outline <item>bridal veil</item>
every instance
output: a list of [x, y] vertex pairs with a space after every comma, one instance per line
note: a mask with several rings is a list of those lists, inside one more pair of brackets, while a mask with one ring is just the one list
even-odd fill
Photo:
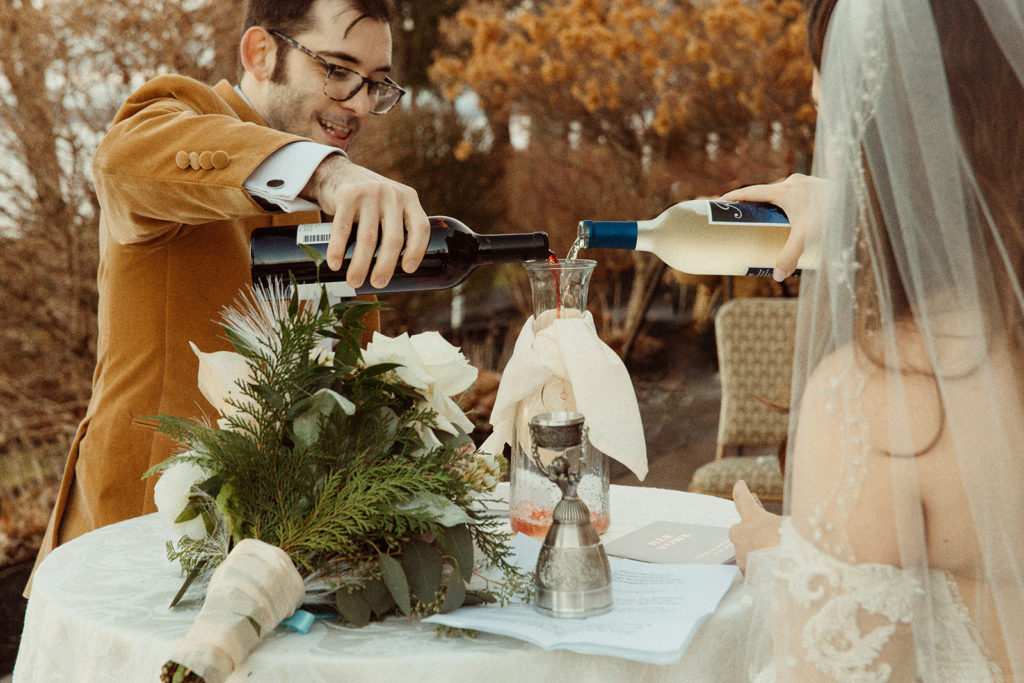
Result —
[[727, 618], [742, 606], [747, 617], [735, 642], [748, 656], [735, 664], [743, 680], [1024, 680], [1024, 275], [1024, 2], [1017, 0], [821, 0], [811, 3], [811, 50], [820, 49], [820, 97], [813, 174], [829, 181], [821, 231], [808, 241], [820, 264], [802, 280], [781, 544], [749, 556], [745, 589], [731, 592], [721, 611]]

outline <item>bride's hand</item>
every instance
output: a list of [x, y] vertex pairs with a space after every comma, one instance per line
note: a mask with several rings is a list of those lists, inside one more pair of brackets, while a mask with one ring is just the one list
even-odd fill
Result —
[[747, 556], [751, 552], [778, 544], [781, 517], [766, 511], [744, 481], [740, 480], [734, 485], [733, 498], [741, 520], [738, 524], [732, 526], [729, 531], [729, 537], [734, 545], [737, 565], [741, 571], [745, 572]]
[[804, 250], [808, 237], [817, 234], [821, 228], [823, 207], [827, 184], [825, 179], [795, 173], [782, 181], [772, 184], [754, 185], [738, 189], [725, 194], [720, 199], [728, 201], [747, 201], [768, 202], [780, 207], [789, 218], [791, 227], [790, 234], [776, 261], [773, 277], [776, 281], [782, 281], [796, 270], [799, 259]]

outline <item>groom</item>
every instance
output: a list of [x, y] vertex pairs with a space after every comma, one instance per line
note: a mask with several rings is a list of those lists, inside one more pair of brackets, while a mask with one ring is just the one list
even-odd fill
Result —
[[[366, 280], [380, 288], [391, 278], [404, 245], [401, 267], [408, 272], [415, 270], [426, 248], [430, 225], [414, 190], [352, 163], [344, 151], [368, 115], [386, 113], [404, 93], [388, 76], [392, 60], [391, 9], [387, 0], [250, 0], [240, 44], [241, 68], [238, 86], [223, 81], [211, 87], [179, 75], [158, 76], [131, 95], [116, 116], [93, 161], [94, 180], [101, 209], [97, 362], [90, 404], [71, 447], [57, 499], [37, 564], [55, 547], [95, 528], [154, 511], [153, 479], [143, 480], [144, 472], [171, 455], [175, 442], [153, 430], [146, 416], [169, 414], [198, 417], [215, 415], [196, 387], [198, 362], [188, 342], [207, 352], [229, 348], [214, 320], [250, 281], [248, 243], [252, 228], [319, 221], [318, 208], [335, 217], [326, 260], [336, 271], [354, 226], [356, 248], [346, 279], [354, 288]], [[371, 258], [379, 245], [375, 266], [370, 270]]]

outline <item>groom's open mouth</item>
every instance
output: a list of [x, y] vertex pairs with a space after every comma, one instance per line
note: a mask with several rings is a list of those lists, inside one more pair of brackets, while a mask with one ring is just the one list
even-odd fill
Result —
[[356, 127], [341, 123], [333, 122], [318, 117], [317, 121], [321, 129], [333, 145], [344, 148], [356, 131]]

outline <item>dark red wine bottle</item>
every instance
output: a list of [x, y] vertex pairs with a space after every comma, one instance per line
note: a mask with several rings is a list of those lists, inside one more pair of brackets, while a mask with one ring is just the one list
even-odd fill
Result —
[[[546, 259], [550, 255], [547, 233], [532, 233], [483, 235], [475, 233], [458, 220], [447, 217], [429, 217], [431, 230], [428, 248], [418, 268], [412, 273], [405, 273], [399, 265], [388, 285], [380, 289], [371, 286], [368, 278], [354, 293], [367, 294], [435, 290], [453, 287], [466, 279], [473, 270], [482, 265]], [[354, 247], [353, 242], [348, 245], [342, 267], [335, 272], [324, 263], [319, 267], [299, 244], [304, 244], [325, 256], [331, 229], [330, 222], [310, 225], [275, 227], [254, 230], [251, 239], [251, 274], [254, 285], [279, 277], [287, 284], [290, 272], [298, 284], [338, 282], [344, 280]]]

